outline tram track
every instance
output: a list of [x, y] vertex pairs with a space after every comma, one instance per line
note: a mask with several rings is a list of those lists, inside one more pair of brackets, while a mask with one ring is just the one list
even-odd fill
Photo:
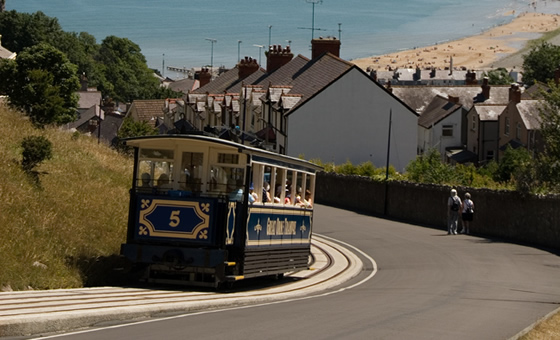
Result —
[[357, 275], [362, 270], [362, 264], [359, 258], [348, 249], [315, 234], [312, 243], [313, 260], [310, 270], [286, 274], [284, 279], [277, 284], [255, 289], [235, 290], [224, 292], [209, 292], [143, 288], [105, 287], [40, 291], [0, 292], [0, 336], [17, 336], [74, 329], [93, 326], [101, 322], [114, 321], [128, 321], [172, 313], [189, 313], [202, 310], [286, 300], [324, 291], [335, 287]]

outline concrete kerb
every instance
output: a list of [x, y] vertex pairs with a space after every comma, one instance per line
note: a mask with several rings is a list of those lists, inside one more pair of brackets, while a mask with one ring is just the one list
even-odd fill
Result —
[[[92, 305], [80, 310], [68, 312], [51, 312], [37, 309], [37, 313], [30, 313], [26, 316], [19, 315], [0, 317], [0, 336], [22, 336], [76, 330], [94, 326], [104, 322], [123, 321], [137, 321], [148, 318], [171, 314], [183, 314], [212, 309], [245, 306], [252, 304], [266, 303], [287, 301], [330, 289], [335, 287], [349, 280], [359, 274], [362, 269], [362, 262], [355, 254], [348, 249], [318, 236], [314, 236], [312, 250], [316, 260], [315, 264], [321, 265], [311, 270], [289, 274], [287, 276], [310, 278], [285, 285], [255, 291], [223, 294], [220, 298], [214, 300], [196, 301], [165, 302], [156, 305], [144, 306], [107, 307]], [[333, 264], [328, 268], [323, 268], [327, 263], [319, 247], [333, 257]], [[326, 269], [316, 275], [311, 276], [315, 270]]]

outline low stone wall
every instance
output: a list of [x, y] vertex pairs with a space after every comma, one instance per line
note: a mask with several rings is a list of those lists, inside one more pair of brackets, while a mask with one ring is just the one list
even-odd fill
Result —
[[[366, 177], [341, 175], [323, 172], [318, 174], [315, 200], [318, 203], [360, 212], [447, 230], [447, 201], [451, 187], [440, 185], [417, 184], [408, 182], [390, 182], [386, 184]], [[560, 249], [560, 195], [541, 196], [533, 195], [522, 195], [518, 192], [458, 187], [459, 196], [463, 199], [466, 192], [470, 192], [475, 205], [475, 216], [470, 228], [471, 233], [492, 237], [502, 238], [515, 242], [526, 243], [542, 247]]]

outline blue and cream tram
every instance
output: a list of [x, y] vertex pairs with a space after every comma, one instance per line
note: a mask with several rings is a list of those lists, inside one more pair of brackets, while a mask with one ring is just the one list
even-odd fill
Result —
[[144, 268], [144, 277], [150, 281], [164, 283], [184, 283], [216, 287], [228, 282], [258, 276], [281, 275], [287, 272], [308, 269], [312, 229], [315, 176], [320, 167], [309, 162], [224, 140], [200, 135], [160, 135], [125, 139], [126, 145], [133, 147], [135, 156], [133, 186], [130, 192], [130, 205], [126, 244], [122, 244], [121, 253], [135, 265]]

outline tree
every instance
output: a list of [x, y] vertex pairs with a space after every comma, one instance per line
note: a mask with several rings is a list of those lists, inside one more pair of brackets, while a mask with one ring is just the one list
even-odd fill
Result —
[[32, 14], [22, 13], [12, 10], [13, 11], [0, 12], [0, 31], [2, 35], [2, 45], [12, 52], [20, 53], [25, 49], [36, 45], [42, 42], [49, 43], [57, 42], [64, 33], [57, 19], [46, 16], [44, 13], [39, 11]]
[[526, 84], [532, 84], [538, 81], [541, 82], [546, 83], [550, 80], [554, 80], [554, 73], [560, 64], [560, 46], [554, 45], [543, 40], [541, 43], [533, 46], [528, 54], [523, 57], [523, 79]]
[[124, 118], [124, 120], [119, 130], [118, 135], [119, 138], [124, 138], [141, 136], [152, 135], [158, 135], [158, 130], [150, 125], [147, 121], [135, 121], [130, 117]]
[[31, 136], [29, 137], [25, 137], [21, 143], [23, 149], [22, 154], [22, 167], [26, 172], [30, 172], [38, 165], [45, 160], [52, 159], [52, 144], [46, 137], [40, 136]]
[[76, 114], [76, 108], [78, 99], [75, 93], [79, 88], [79, 81], [76, 75], [76, 66], [70, 63], [64, 54], [50, 45], [44, 43], [23, 50], [14, 61], [4, 64], [0, 68], [0, 78], [5, 79], [0, 84], [0, 90], [8, 95], [10, 104], [15, 107], [24, 111], [38, 128], [48, 124], [62, 124], [74, 121]]
[[[122, 139], [132, 137], [152, 135], [158, 135], [158, 130], [145, 121], [135, 121], [130, 117], [126, 117], [123, 122], [119, 129], [118, 134], [119, 139]], [[123, 142], [118, 142], [117, 149], [124, 153], [130, 152], [130, 148], [125, 146]]]
[[560, 87], [556, 85], [552, 80], [549, 84], [550, 91], [542, 91], [543, 100], [541, 102], [540, 113], [541, 131], [544, 147], [544, 151], [538, 156], [537, 161], [539, 178], [550, 187], [560, 187]]
[[104, 95], [123, 102], [131, 102], [135, 99], [151, 99], [153, 95], [159, 86], [159, 82], [154, 76], [152, 70], [147, 67], [145, 58], [141, 53], [140, 47], [128, 39], [114, 36], [109, 36], [103, 40], [96, 59], [100, 63], [102, 71], [105, 76], [105, 80], [100, 86]]
[[495, 174], [494, 175], [494, 180], [501, 182], [507, 182], [515, 178], [519, 174], [524, 171], [531, 162], [532, 158], [527, 149], [522, 147], [515, 149], [508, 145], [505, 151], [503, 156], [500, 160]]
[[454, 170], [450, 165], [442, 163], [440, 153], [435, 149], [431, 149], [424, 154], [420, 155], [413, 161], [407, 165], [406, 170], [407, 175], [410, 180], [420, 183], [452, 183], [455, 179], [455, 174]]
[[504, 68], [498, 68], [484, 73], [484, 76], [487, 76], [489, 79], [489, 84], [492, 85], [508, 85], [514, 82], [514, 79], [510, 76], [508, 71]]

